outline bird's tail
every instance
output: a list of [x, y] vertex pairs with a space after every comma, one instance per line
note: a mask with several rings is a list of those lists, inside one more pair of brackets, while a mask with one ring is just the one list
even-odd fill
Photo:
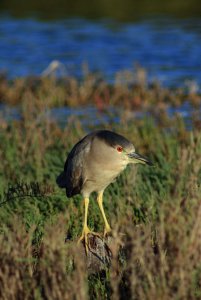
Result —
[[57, 185], [61, 188], [66, 188], [67, 186], [67, 181], [66, 174], [64, 171], [62, 172], [61, 173], [57, 178], [56, 181]]

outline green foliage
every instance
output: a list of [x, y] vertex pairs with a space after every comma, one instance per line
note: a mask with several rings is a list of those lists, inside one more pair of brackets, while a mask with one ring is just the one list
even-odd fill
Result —
[[0, 4], [0, 9], [1, 13], [5, 11], [15, 16], [20, 17], [38, 16], [39, 18], [46, 19], [58, 19], [77, 16], [83, 18], [95, 19], [99, 18], [102, 19], [106, 18], [129, 22], [134, 20], [153, 15], [154, 17], [158, 15], [173, 16], [189, 18], [199, 16], [201, 11], [200, 2], [196, 0], [186, 0], [184, 4], [181, 0], [165, 2], [166, 1], [153, 0], [152, 3], [146, 0], [139, 1], [135, 0], [128, 0], [124, 1], [118, 0], [112, 0], [109, 2], [105, 0], [98, 0], [94, 2], [88, 0], [83, 4], [82, 0], [77, 0], [75, 4], [73, 0], [69, 0], [67, 4], [65, 0], [60, 0], [56, 3], [52, 0], [48, 2], [39, 2], [20, 0], [20, 5], [18, 6], [16, 1], [13, 0], [9, 1], [3, 0]]

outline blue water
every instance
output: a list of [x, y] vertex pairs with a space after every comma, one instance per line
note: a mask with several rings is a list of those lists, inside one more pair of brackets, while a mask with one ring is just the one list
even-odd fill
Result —
[[83, 75], [81, 66], [83, 62], [87, 62], [89, 67], [90, 71], [98, 71], [102, 73], [107, 80], [114, 80], [114, 74], [119, 71], [125, 69], [133, 70], [134, 63], [138, 63], [148, 70], [148, 80], [159, 79], [163, 85], [174, 86], [182, 86], [191, 81], [197, 82], [198, 87], [201, 83], [201, 19], [177, 20], [164, 18], [148, 19], [130, 24], [124, 24], [109, 20], [105, 20], [94, 22], [81, 19], [74, 19], [46, 22], [40, 21], [36, 19], [16, 19], [6, 16], [1, 16], [0, 21], [0, 71], [7, 71], [8, 77], [13, 78], [20, 76], [33, 75], [40, 75], [53, 60], [57, 60], [63, 64], [62, 74], [79, 77]]
[[[149, 112], [135, 111], [131, 111], [127, 112], [119, 107], [108, 107], [106, 111], [101, 111], [96, 108], [98, 107], [92, 106], [80, 107], [76, 108], [66, 107], [59, 107], [46, 110], [39, 114], [36, 120], [39, 123], [45, 120], [53, 121], [57, 123], [63, 128], [70, 123], [74, 123], [79, 122], [87, 130], [89, 130], [95, 126], [105, 125], [117, 123], [118, 124], [125, 120], [134, 121], [138, 119], [146, 118], [151, 116]], [[182, 117], [185, 122], [187, 128], [191, 130], [193, 125], [193, 120], [200, 120], [201, 112], [201, 106], [196, 108], [192, 107], [188, 102], [184, 102], [179, 108], [169, 107], [167, 110], [167, 114], [170, 118], [174, 118], [176, 115]], [[8, 122], [15, 120], [20, 120], [22, 117], [22, 115], [19, 107], [10, 107], [4, 104], [0, 104], [0, 121], [4, 120]], [[156, 122], [158, 117], [155, 117]]]

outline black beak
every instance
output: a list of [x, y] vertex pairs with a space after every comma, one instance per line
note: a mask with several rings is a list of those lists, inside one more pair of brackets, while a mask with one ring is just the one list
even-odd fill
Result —
[[133, 153], [129, 153], [128, 155], [131, 160], [129, 161], [132, 163], [139, 163], [146, 164], [150, 166], [153, 166], [153, 163], [145, 157], [135, 152], [131, 152]]

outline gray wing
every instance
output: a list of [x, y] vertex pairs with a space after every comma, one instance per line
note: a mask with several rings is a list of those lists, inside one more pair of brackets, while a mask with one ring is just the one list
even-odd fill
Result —
[[77, 194], [79, 194], [82, 188], [84, 181], [85, 181], [83, 175], [84, 162], [87, 155], [90, 149], [90, 142], [91, 136], [86, 136], [86, 137], [76, 144], [71, 151], [68, 156], [64, 166], [64, 171], [58, 176], [56, 181], [60, 188], [66, 188], [66, 193], [67, 197], [71, 197]]

